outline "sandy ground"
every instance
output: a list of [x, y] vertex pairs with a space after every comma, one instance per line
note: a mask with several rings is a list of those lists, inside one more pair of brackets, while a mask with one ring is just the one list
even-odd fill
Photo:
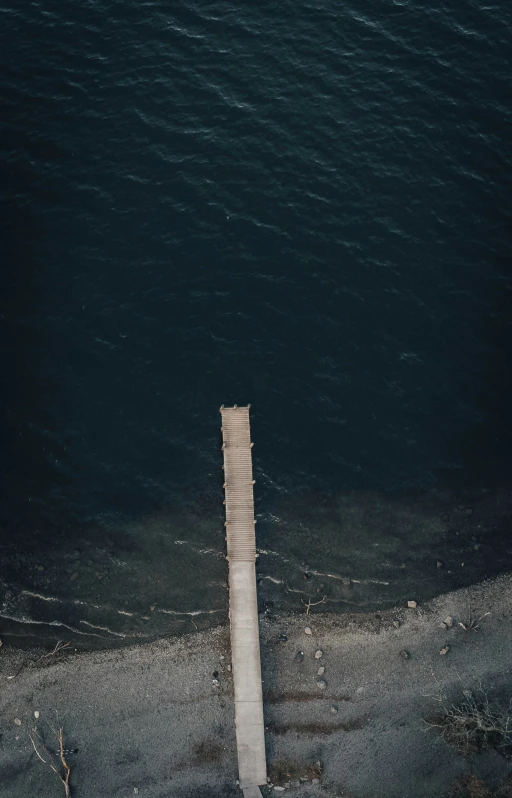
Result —
[[[319, 605], [308, 615], [261, 617], [262, 654], [269, 771], [277, 786], [319, 774], [319, 785], [306, 781], [285, 791], [304, 798], [340, 796], [359, 798], [414, 798], [443, 796], [452, 782], [471, 769], [491, 783], [508, 775], [512, 765], [493, 751], [465, 760], [423, 722], [439, 708], [438, 697], [449, 703], [462, 697], [462, 690], [483, 688], [498, 696], [512, 690], [511, 577], [503, 578], [442, 596], [416, 608], [355, 615], [321, 615]], [[69, 649], [39, 660], [45, 651], [23, 651], [4, 645], [0, 650], [0, 798], [62, 798], [64, 791], [56, 776], [36, 758], [28, 733], [37, 726], [49, 749], [55, 746], [53, 728], [63, 726], [65, 745], [79, 751], [69, 755], [73, 798], [144, 796], [148, 798], [227, 798], [238, 795], [228, 629], [221, 628], [116, 651], [77, 653]], [[475, 617], [491, 612], [479, 622], [479, 629], [466, 632], [456, 623], [469, 621], [470, 606]], [[449, 614], [456, 620], [453, 629], [441, 629], [438, 624]], [[319, 678], [327, 683], [324, 691], [316, 685]], [[447, 655], [439, 654], [446, 643], [450, 646]], [[212, 684], [217, 672], [220, 688]]]

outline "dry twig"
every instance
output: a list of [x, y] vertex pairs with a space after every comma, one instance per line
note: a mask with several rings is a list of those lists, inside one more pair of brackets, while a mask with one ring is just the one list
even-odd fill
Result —
[[[69, 782], [70, 778], [71, 770], [65, 758], [63, 740], [63, 730], [61, 726], [58, 731], [54, 730], [58, 741], [57, 763], [50, 752], [45, 745], [43, 740], [37, 729], [33, 729], [33, 731], [29, 736], [31, 742], [35, 752], [39, 759], [42, 763], [49, 766], [63, 784], [66, 798], [70, 798], [70, 786]], [[43, 756], [37, 746], [39, 745], [47, 758]], [[37, 745], [34, 736], [38, 739], [39, 743]]]
[[53, 651], [42, 655], [37, 662], [40, 662], [42, 659], [53, 656], [61, 651], [71, 645], [71, 641], [64, 643], [62, 641], [58, 641]]
[[481, 697], [478, 701], [470, 690], [463, 690], [464, 700], [449, 707], [444, 706], [442, 713], [426, 722], [429, 727], [438, 729], [441, 735], [446, 742], [453, 745], [460, 753], [466, 756], [491, 746], [501, 753], [508, 752], [512, 743], [512, 698], [508, 705], [502, 705], [490, 699], [486, 692], [480, 689]]
[[19, 674], [26, 666], [30, 664], [34, 665], [39, 663], [42, 660], [49, 657], [52, 657], [57, 654], [64, 649], [71, 645], [71, 641], [64, 643], [62, 641], [58, 641], [53, 651], [47, 653], [42, 655], [39, 659], [28, 658], [22, 661], [16, 672], [12, 675], [5, 677], [9, 680], [16, 678]]
[[315, 602], [311, 602], [311, 598], [308, 598], [308, 602], [306, 603], [302, 598], [301, 601], [305, 606], [306, 607], [305, 614], [309, 616], [310, 608], [312, 607], [320, 604], [325, 603], [327, 596], [325, 596], [319, 601]]
[[458, 625], [466, 632], [478, 629], [479, 627], [479, 622], [485, 617], [491, 614], [490, 612], [487, 612], [477, 618], [473, 617], [471, 606], [471, 602], [469, 600], [469, 617], [466, 623], [459, 622]]

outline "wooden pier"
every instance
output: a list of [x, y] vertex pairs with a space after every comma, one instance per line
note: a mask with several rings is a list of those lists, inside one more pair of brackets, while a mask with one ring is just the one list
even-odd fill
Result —
[[260, 795], [258, 787], [267, 783], [263, 710], [259, 634], [255, 568], [256, 552], [251, 441], [250, 434], [249, 407], [235, 407], [229, 408], [221, 407], [224, 461], [224, 477], [227, 553], [229, 564], [230, 624], [235, 703], [235, 719], [240, 786], [246, 798]]

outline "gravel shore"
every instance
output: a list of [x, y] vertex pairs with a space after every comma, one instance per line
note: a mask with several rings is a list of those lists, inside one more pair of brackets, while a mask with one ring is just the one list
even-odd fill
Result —
[[[296, 795], [301, 798], [349, 796], [356, 798], [431, 798], [445, 795], [453, 781], [471, 770], [490, 784], [504, 778], [510, 769], [508, 761], [493, 750], [465, 759], [424, 722], [442, 705], [460, 700], [463, 691], [482, 689], [501, 698], [507, 692], [512, 660], [512, 578], [506, 577], [451, 593], [414, 608], [403, 606], [381, 613], [324, 615], [312, 608], [309, 615], [260, 616], [268, 767], [273, 786], [263, 792]], [[61, 797], [65, 792], [56, 775], [37, 758], [30, 738], [38, 730], [50, 751], [56, 746], [55, 731], [62, 726], [66, 748], [79, 750], [68, 755], [72, 798], [143, 796], [147, 798], [221, 798], [238, 795], [228, 628], [221, 626], [208, 631], [112, 651], [77, 653], [69, 646], [56, 652], [19, 650], [6, 644], [0, 650], [0, 798]], [[485, 615], [474, 628], [464, 631], [470, 621]], [[453, 626], [439, 626], [450, 615]]]

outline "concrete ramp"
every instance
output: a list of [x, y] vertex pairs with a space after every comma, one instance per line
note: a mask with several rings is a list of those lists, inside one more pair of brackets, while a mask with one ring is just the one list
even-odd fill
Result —
[[230, 624], [235, 703], [235, 718], [240, 786], [244, 790], [244, 798], [262, 798], [258, 786], [267, 784], [259, 636], [255, 565], [256, 554], [252, 462], [249, 415], [249, 407], [236, 407], [230, 408], [221, 407], [224, 461], [227, 555], [229, 566], [230, 611]]

